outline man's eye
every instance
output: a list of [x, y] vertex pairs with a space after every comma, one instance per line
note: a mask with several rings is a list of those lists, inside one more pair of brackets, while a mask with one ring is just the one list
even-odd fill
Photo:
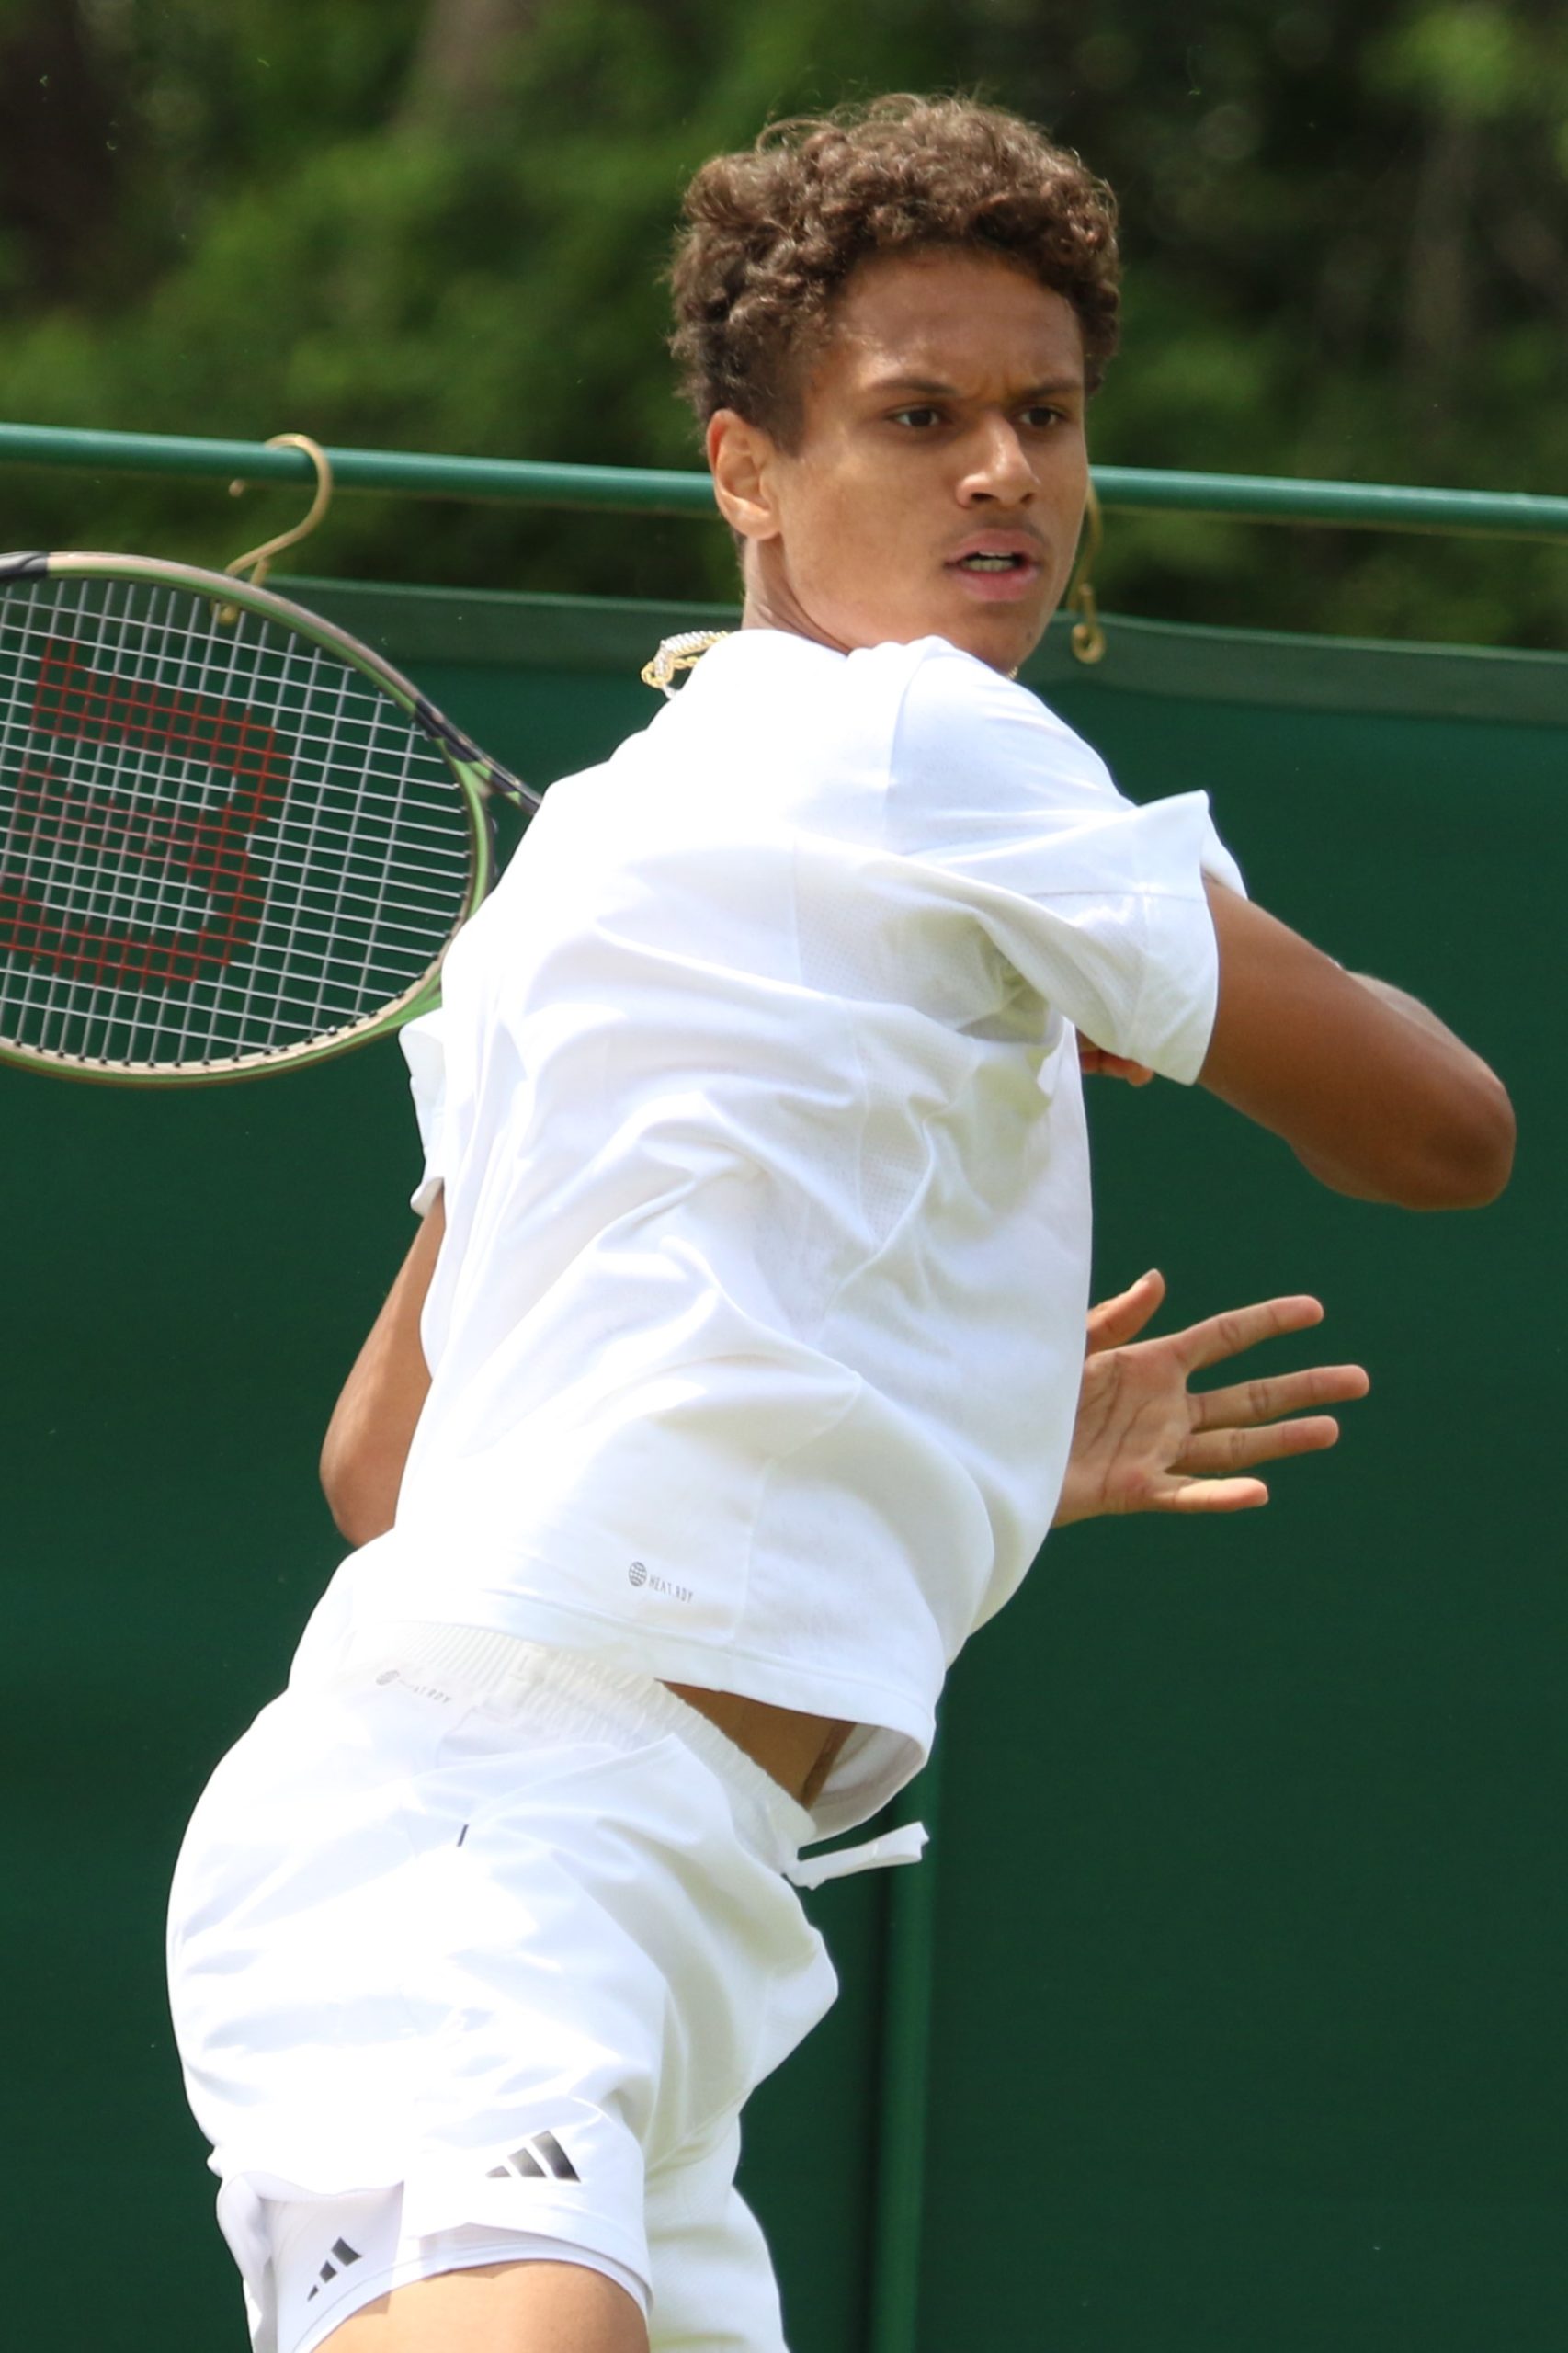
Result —
[[892, 415], [892, 422], [918, 429], [928, 429], [941, 423], [941, 411], [928, 404], [918, 404], [903, 408]]
[[1059, 409], [1049, 405], [1041, 404], [1029, 407], [1024, 412], [1022, 420], [1028, 428], [1033, 430], [1047, 430], [1064, 422], [1064, 413]]

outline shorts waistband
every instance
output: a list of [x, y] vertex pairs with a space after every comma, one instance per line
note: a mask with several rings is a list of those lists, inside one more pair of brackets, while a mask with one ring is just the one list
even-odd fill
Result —
[[631, 1748], [650, 1734], [677, 1736], [722, 1781], [735, 1811], [736, 1826], [753, 1850], [772, 1868], [787, 1874], [797, 1865], [801, 1847], [818, 1835], [810, 1813], [719, 1728], [656, 1679], [594, 1658], [497, 1631], [435, 1621], [403, 1620], [366, 1628], [351, 1639], [343, 1668], [352, 1675], [391, 1668], [459, 1688], [471, 1699], [504, 1707], [528, 1699], [530, 1722], [562, 1733], [587, 1733]]

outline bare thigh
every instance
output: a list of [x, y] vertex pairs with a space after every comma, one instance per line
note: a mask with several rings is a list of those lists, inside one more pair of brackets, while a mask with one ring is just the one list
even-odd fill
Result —
[[457, 2269], [409, 2284], [363, 2308], [324, 2340], [320, 2353], [648, 2353], [648, 2335], [641, 2311], [628, 2292], [602, 2274], [581, 2265], [536, 2260]]

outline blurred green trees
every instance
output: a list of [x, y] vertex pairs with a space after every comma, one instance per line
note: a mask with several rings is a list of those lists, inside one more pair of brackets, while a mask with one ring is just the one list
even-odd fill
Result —
[[[1113, 181], [1122, 199], [1129, 272], [1126, 344], [1095, 415], [1100, 460], [1544, 491], [1568, 483], [1568, 16], [1558, 0], [1316, 0], [1101, 1], [1093, 12], [1051, 0], [795, 0], [788, 9], [722, 0], [0, 0], [0, 415], [27, 421], [255, 438], [301, 428], [326, 441], [631, 463], [695, 463], [695, 436], [671, 392], [660, 278], [682, 181], [708, 153], [748, 141], [766, 117], [890, 87], [973, 87], [1044, 122]], [[1170, 520], [1112, 523], [1102, 593], [1123, 609], [1335, 630], [1561, 645], [1568, 551]], [[342, 497], [310, 566], [379, 576], [674, 595], [729, 592], [724, 536], [710, 528]], [[223, 560], [293, 502], [254, 499], [242, 517], [207, 489], [7, 471], [6, 543], [110, 542]]]

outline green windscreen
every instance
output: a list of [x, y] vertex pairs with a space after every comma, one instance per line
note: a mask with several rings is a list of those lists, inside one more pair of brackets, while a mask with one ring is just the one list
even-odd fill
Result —
[[[1179, 1321], [1272, 1291], [1314, 1290], [1330, 1310], [1321, 1351], [1372, 1371], [1335, 1454], [1280, 1470], [1268, 1510], [1221, 1522], [1102, 1522], [1065, 1532], [953, 1677], [927, 1886], [937, 1904], [921, 2233], [891, 2253], [872, 2226], [890, 2166], [884, 2022], [890, 1886], [873, 1875], [809, 1898], [841, 1965], [840, 2007], [755, 2105], [744, 2180], [776, 2244], [795, 2353], [860, 2353], [914, 2281], [921, 2353], [988, 2343], [1070, 2353], [1560, 2353], [1568, 2291], [1560, 1960], [1568, 1931], [1558, 1817], [1568, 1769], [1560, 1689], [1568, 1602], [1554, 1472], [1568, 1393], [1555, 1274], [1563, 1112], [1553, 1064], [1568, 659], [1302, 642], [1110, 620], [1105, 662], [1082, 669], [1055, 632], [1029, 675], [1140, 797], [1202, 787], [1258, 898], [1352, 966], [1400, 981], [1449, 1017], [1508, 1078], [1522, 1128], [1514, 1188], [1487, 1213], [1416, 1218], [1327, 1195], [1278, 1145], [1197, 1092], [1093, 1088], [1100, 1289], [1161, 1265]], [[9, 1234], [4, 1409], [13, 2329], [18, 2342], [111, 2345], [119, 2353], [241, 2353], [244, 2322], [172, 2051], [162, 1991], [163, 1898], [183, 1822], [211, 1764], [281, 1682], [298, 1631], [339, 1554], [313, 1469], [330, 1404], [407, 1243], [417, 1151], [394, 1044], [290, 1077], [194, 1094], [117, 1092], [1, 1071]], [[560, 600], [284, 584], [384, 650], [487, 748], [534, 785], [598, 757], [658, 707], [636, 672], [661, 635], [705, 615]]]

